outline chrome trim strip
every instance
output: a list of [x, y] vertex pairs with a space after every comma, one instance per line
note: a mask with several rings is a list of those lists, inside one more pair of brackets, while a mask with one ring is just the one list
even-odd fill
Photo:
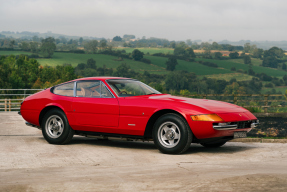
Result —
[[237, 124], [235, 125], [226, 125], [222, 126], [214, 125], [213, 128], [217, 130], [228, 130], [237, 129]]
[[77, 89], [76, 91], [77, 86], [76, 88], [77, 84], [77, 81], [75, 81], [74, 84], [74, 90], [73, 94], [75, 98], [76, 97]]

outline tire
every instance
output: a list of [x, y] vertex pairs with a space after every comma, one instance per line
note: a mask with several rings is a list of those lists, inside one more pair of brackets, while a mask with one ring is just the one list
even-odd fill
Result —
[[154, 125], [153, 132], [153, 139], [156, 146], [162, 153], [169, 154], [180, 154], [184, 152], [189, 148], [192, 141], [192, 132], [186, 121], [180, 116], [176, 114], [169, 113], [162, 116], [158, 119]]
[[42, 121], [42, 126], [41, 124], [42, 129], [42, 133], [47, 142], [51, 144], [65, 144], [69, 142], [70, 142], [73, 137], [74, 133], [74, 130], [70, 127], [66, 116], [64, 112], [58, 109], [52, 109], [46, 113]]
[[227, 142], [225, 141], [223, 142], [209, 143], [200, 143], [201, 145], [207, 148], [217, 148], [222, 146]]

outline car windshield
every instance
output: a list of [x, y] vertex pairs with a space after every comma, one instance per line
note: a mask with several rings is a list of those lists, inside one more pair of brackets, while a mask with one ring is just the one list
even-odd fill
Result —
[[124, 80], [120, 79], [122, 80], [109, 80], [107, 81], [110, 86], [119, 97], [123, 97], [136, 96], [144, 95], [161, 94], [161, 93], [145, 84], [139, 81], [135, 80]]

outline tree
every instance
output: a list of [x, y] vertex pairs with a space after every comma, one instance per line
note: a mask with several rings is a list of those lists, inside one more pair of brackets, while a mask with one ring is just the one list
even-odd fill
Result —
[[119, 36], [115, 36], [113, 39], [113, 41], [122, 41], [122, 38]]
[[165, 80], [165, 84], [167, 88], [167, 89], [171, 90], [175, 90], [179, 91], [184, 89], [188, 89], [188, 78], [185, 76], [183, 71], [177, 71], [175, 72], [170, 72], [167, 76]]
[[42, 40], [42, 44], [40, 49], [42, 54], [43, 54], [43, 56], [48, 58], [52, 57], [53, 54], [56, 49], [56, 46], [54, 42], [55, 42], [55, 39], [51, 37], [49, 37], [47, 38]]
[[286, 64], [284, 62], [282, 65], [282, 70], [286, 70]]
[[176, 66], [177, 64], [178, 66], [177, 60], [174, 58], [168, 58], [167, 62], [166, 60], [166, 65], [167, 65], [166, 69], [170, 71], [174, 71]]
[[251, 64], [251, 59], [250, 55], [246, 55], [243, 57], [244, 63], [245, 64]]
[[24, 51], [29, 51], [29, 46], [28, 42], [22, 41], [24, 42], [21, 42], [20, 48]]
[[125, 63], [122, 63], [121, 65], [116, 68], [116, 73], [115, 71], [114, 76], [123, 77], [130, 77], [129, 73], [130, 67], [130, 66]]
[[249, 53], [251, 50], [251, 48], [250, 43], [245, 43], [244, 46], [244, 51], [245, 53]]
[[272, 56], [267, 56], [269, 57], [264, 57], [262, 64], [262, 66], [266, 67], [277, 68], [278, 66], [278, 59], [277, 61], [276, 57]]
[[189, 47], [185, 49], [185, 56], [186, 56], [190, 57], [195, 58], [196, 56], [193, 49], [190, 47]]
[[87, 68], [96, 69], [97, 68], [96, 65], [96, 61], [92, 58], [91, 58], [87, 60]]
[[84, 47], [87, 52], [95, 54], [96, 53], [98, 48], [97, 49], [98, 43], [98, 41], [96, 40], [92, 40], [90, 41], [85, 43]]
[[83, 42], [83, 38], [81, 37], [80, 36], [79, 41], [79, 42], [81, 46]]
[[185, 48], [180, 46], [176, 46], [174, 50], [174, 55], [184, 55], [185, 53]]
[[234, 82], [230, 85], [227, 85], [224, 91], [226, 95], [227, 94], [245, 94], [246, 92], [245, 88], [241, 86], [236, 82]]
[[231, 59], [237, 59], [239, 56], [238, 52], [233, 52], [235, 53], [230, 53], [229, 56]]
[[215, 56], [214, 54], [215, 58], [216, 59], [221, 59], [222, 55], [222, 53], [220, 52], [215, 52]]
[[259, 48], [257, 48], [253, 50], [252, 53], [253, 57], [256, 58], [262, 58], [262, 57], [264, 50]]
[[134, 49], [133, 53], [132, 51], [132, 56], [134, 60], [139, 61], [143, 58], [144, 53], [138, 50], [139, 49]]
[[171, 41], [170, 44], [170, 48], [175, 48], [176, 47], [176, 43], [173, 41]]
[[33, 53], [37, 53], [38, 51], [38, 42], [30, 42], [30, 46], [29, 44], [30, 48], [30, 49]]
[[100, 41], [100, 45], [101, 49], [105, 49], [107, 46], [107, 40], [103, 39], [101, 40]]
[[123, 37], [123, 39], [128, 40], [137, 38], [134, 36], [136, 35], [129, 35], [125, 34]]

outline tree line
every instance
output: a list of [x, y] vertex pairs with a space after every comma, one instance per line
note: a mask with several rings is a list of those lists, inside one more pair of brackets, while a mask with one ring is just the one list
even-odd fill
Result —
[[[69, 64], [53, 67], [45, 66], [41, 66], [36, 59], [31, 59], [24, 55], [18, 56], [0, 56], [0, 87], [4, 89], [37, 88], [47, 88], [57, 84], [81, 77], [96, 76], [114, 76], [134, 78], [142, 81], [160, 91], [164, 93], [168, 93], [185, 95], [190, 94], [242, 94], [246, 93], [250, 94], [255, 93], [260, 93], [263, 86], [262, 82], [259, 78], [255, 77], [248, 81], [236, 81], [236, 79], [231, 79], [230, 81], [222, 80], [217, 80], [205, 77], [201, 78], [197, 77], [195, 73], [184, 71], [173, 71], [165, 75], [152, 74], [147, 71], [140, 73], [133, 70], [130, 66], [125, 63], [120, 64], [116, 69], [108, 68], [106, 66], [98, 67], [94, 59], [89, 59], [84, 63], [80, 63], [75, 67], [73, 67]], [[287, 83], [287, 75], [284, 79], [284, 83]]]

